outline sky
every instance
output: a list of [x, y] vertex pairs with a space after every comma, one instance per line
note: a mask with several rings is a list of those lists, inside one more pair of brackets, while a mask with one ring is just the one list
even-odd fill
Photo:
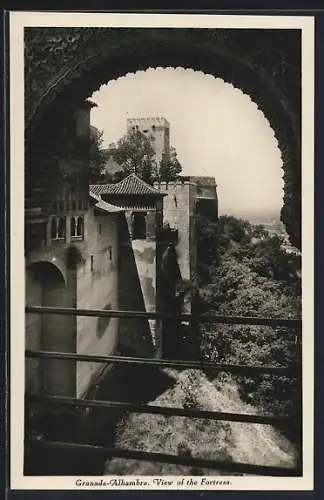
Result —
[[260, 215], [279, 214], [282, 203], [283, 189], [281, 154], [274, 133], [265, 117], [254, 102], [240, 90], [218, 78], [194, 70], [179, 68], [159, 68], [133, 73], [109, 82], [92, 95], [92, 99], [98, 106], [91, 111], [91, 124], [103, 131], [105, 146], [118, 141], [126, 132], [126, 118], [145, 117], [164, 117], [169, 121], [171, 145], [175, 146], [184, 175], [203, 175], [215, 177], [219, 202], [219, 213], [249, 218]]

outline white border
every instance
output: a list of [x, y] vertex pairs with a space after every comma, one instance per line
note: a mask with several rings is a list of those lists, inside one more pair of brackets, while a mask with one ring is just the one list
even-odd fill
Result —
[[[294, 28], [302, 30], [302, 229], [303, 254], [302, 262], [303, 302], [303, 354], [304, 468], [304, 475], [300, 478], [228, 477], [217, 478], [231, 481], [232, 486], [220, 486], [204, 487], [200, 485], [179, 487], [175, 485], [158, 489], [227, 490], [313, 490], [313, 431], [314, 379], [313, 374], [314, 360], [313, 356], [314, 340], [313, 307], [314, 299], [313, 295], [314, 217], [314, 76], [314, 17], [282, 16], [192, 15], [172, 14], [121, 14], [18, 12], [10, 12], [10, 112], [11, 150], [11, 375], [11, 489], [42, 489], [46, 490], [67, 489], [99, 489], [94, 487], [78, 488], [75, 484], [75, 477], [23, 477], [24, 351], [24, 304], [25, 300], [24, 273], [25, 266], [24, 255], [24, 75], [24, 56], [23, 33], [24, 27], [30, 26], [123, 27], [156, 27], [235, 28], [240, 29], [253, 28], [288, 29]], [[119, 487], [101, 488], [107, 491], [117, 489], [157, 489], [148, 475], [145, 479], [152, 484], [145, 488]], [[88, 477], [83, 479], [98, 481], [98, 477]]]

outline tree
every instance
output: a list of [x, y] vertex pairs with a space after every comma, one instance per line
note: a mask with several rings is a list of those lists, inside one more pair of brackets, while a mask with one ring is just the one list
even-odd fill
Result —
[[182, 167], [177, 157], [176, 151], [174, 147], [170, 148], [170, 153], [162, 153], [162, 159], [160, 163], [159, 176], [159, 180], [168, 182], [174, 181], [182, 171]]
[[154, 160], [155, 152], [153, 147], [149, 138], [139, 130], [135, 129], [132, 129], [118, 141], [117, 146], [113, 154], [114, 160], [122, 167], [124, 176], [134, 173], [147, 182], [151, 184], [155, 180], [157, 173], [156, 165]]
[[[215, 313], [228, 316], [256, 316], [268, 318], [283, 317], [290, 318], [301, 317], [301, 297], [299, 269], [301, 264], [296, 256], [287, 254], [283, 248], [281, 238], [264, 232], [260, 226], [253, 226], [246, 221], [239, 220], [230, 216], [221, 216], [219, 222], [220, 262], [209, 266], [209, 281], [200, 280], [199, 293], [199, 308], [202, 313]], [[259, 326], [208, 324], [200, 324], [201, 344], [201, 355], [203, 359], [220, 363], [254, 365], [295, 366], [298, 353], [298, 346], [295, 342], [296, 331]], [[235, 377], [244, 400], [258, 405], [262, 412], [288, 415], [298, 403], [296, 381], [282, 377], [255, 375], [251, 377]], [[200, 221], [200, 245], [207, 250], [216, 232], [211, 225]], [[208, 255], [201, 253], [197, 256], [208, 262]], [[198, 262], [198, 273], [201, 269], [201, 262]], [[216, 376], [216, 372], [211, 371], [210, 376]], [[257, 235], [260, 239], [254, 242]]]
[[213, 219], [198, 212], [196, 219], [197, 237], [197, 258], [198, 262], [197, 269], [202, 283], [209, 282], [213, 266], [217, 264], [219, 259], [219, 252], [218, 248], [219, 244], [218, 230], [218, 226], [217, 222], [212, 220]]
[[92, 126], [90, 130], [89, 141], [89, 146], [88, 150], [89, 158], [89, 180], [94, 183], [103, 180], [105, 180], [104, 169], [108, 158], [107, 151], [103, 146], [103, 132], [98, 129]]

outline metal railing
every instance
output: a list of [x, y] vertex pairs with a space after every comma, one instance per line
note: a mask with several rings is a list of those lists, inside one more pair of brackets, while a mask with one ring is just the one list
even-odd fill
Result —
[[[283, 428], [293, 426], [301, 431], [301, 407], [295, 408], [295, 414], [288, 417], [280, 416], [230, 413], [189, 408], [179, 408], [128, 403], [124, 402], [66, 397], [44, 394], [26, 394], [26, 408], [30, 409], [30, 405], [37, 404], [73, 408], [99, 408], [103, 410], [117, 410], [125, 412], [215, 420], [279, 426]], [[272, 476], [298, 476], [302, 474], [302, 456], [300, 456], [297, 465], [292, 468], [255, 465], [246, 463], [237, 463], [193, 457], [113, 448], [94, 444], [56, 441], [25, 436], [25, 445], [43, 449], [89, 450], [103, 454], [108, 458], [116, 457], [144, 461], [150, 461], [219, 470], [228, 472]], [[197, 369], [202, 370], [211, 369], [215, 372], [225, 372], [243, 376], [266, 375], [294, 378], [298, 381], [299, 397], [301, 403], [301, 359], [296, 360], [295, 367], [256, 366], [223, 364], [206, 361], [175, 360], [112, 355], [93, 355], [26, 349], [25, 354], [26, 358], [69, 360], [97, 363], [125, 365], [136, 365], [166, 367], [178, 369]], [[301, 342], [301, 319], [267, 318], [188, 314], [174, 315], [167, 315], [158, 312], [152, 313], [136, 311], [71, 309], [67, 308], [29, 306], [25, 308], [26, 313], [102, 317], [108, 317], [138, 319], [154, 319], [188, 321], [195, 325], [202, 323], [241, 325], [256, 325], [293, 330], [293, 335]], [[277, 335], [287, 335], [285, 331], [279, 330]]]

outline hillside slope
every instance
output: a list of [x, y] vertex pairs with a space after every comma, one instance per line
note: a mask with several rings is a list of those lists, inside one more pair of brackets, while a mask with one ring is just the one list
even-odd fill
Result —
[[[215, 421], [204, 419], [191, 419], [184, 417], [166, 417], [158, 415], [140, 414], [127, 414], [117, 427], [115, 446], [120, 448], [156, 452], [205, 458], [273, 466], [294, 467], [296, 459], [296, 450], [290, 442], [271, 426], [265, 425]], [[180, 372], [173, 370], [162, 370], [174, 378], [174, 385], [149, 404], [173, 407], [194, 407], [198, 409], [243, 413], [257, 414], [256, 408], [242, 402], [234, 384], [230, 382], [209, 381], [203, 372], [195, 370], [187, 370]], [[229, 475], [218, 471], [141, 461], [118, 459], [112, 459], [106, 463], [104, 474], [134, 475], [149, 475], [153, 474], [166, 475]]]
[[[263, 226], [254, 226], [246, 221], [227, 216], [220, 217], [217, 222], [206, 216], [199, 216], [198, 221], [198, 263], [197, 276], [192, 278], [189, 289], [198, 312], [233, 316], [257, 316], [265, 318], [298, 318], [301, 314], [301, 303], [300, 256], [287, 254], [279, 237], [270, 235]], [[285, 431], [291, 442], [272, 426], [153, 415], [143, 415], [130, 414], [117, 426], [115, 447], [139, 450], [272, 466], [294, 467], [300, 450], [300, 429], [293, 426]], [[181, 371], [163, 370], [173, 377], [175, 383], [150, 403], [155, 405], [194, 408], [227, 412], [293, 416], [300, 405], [298, 380], [271, 375], [227, 376], [192, 370]], [[200, 325], [198, 347], [195, 357], [217, 363], [295, 367], [300, 356], [299, 332], [282, 328], [260, 327], [244, 325], [220, 325], [207, 323]], [[114, 459], [106, 464], [106, 474], [176, 474], [219, 475], [219, 471], [201, 470], [170, 465]], [[189, 346], [195, 343], [197, 333], [194, 329], [186, 341]]]

